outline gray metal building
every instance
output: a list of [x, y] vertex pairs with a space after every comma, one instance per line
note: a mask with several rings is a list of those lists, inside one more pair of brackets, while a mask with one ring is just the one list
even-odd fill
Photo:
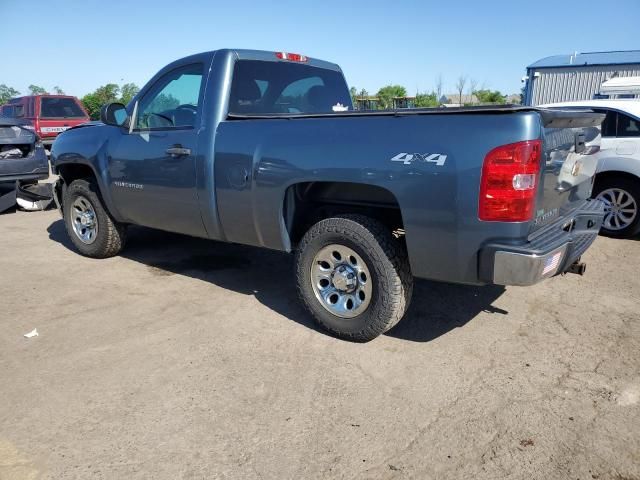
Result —
[[549, 103], [578, 100], [587, 100], [598, 97], [601, 84], [605, 81], [615, 77], [640, 76], [640, 49], [631, 51], [621, 51], [576, 53], [572, 55], [558, 55], [544, 58], [535, 62], [527, 67], [527, 75], [524, 79], [526, 82], [524, 100], [523, 104], [532, 106]]

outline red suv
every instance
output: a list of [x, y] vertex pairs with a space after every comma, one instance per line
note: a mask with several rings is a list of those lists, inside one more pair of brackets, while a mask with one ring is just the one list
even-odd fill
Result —
[[6, 104], [0, 107], [0, 117], [17, 118], [27, 122], [40, 138], [43, 144], [47, 146], [51, 145], [59, 133], [69, 128], [90, 120], [88, 115], [76, 97], [63, 95], [47, 95], [24, 96], [12, 99]]

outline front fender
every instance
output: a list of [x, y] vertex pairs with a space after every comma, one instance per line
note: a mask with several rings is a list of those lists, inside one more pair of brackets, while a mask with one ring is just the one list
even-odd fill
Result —
[[[123, 218], [117, 208], [112, 198], [108, 171], [109, 153], [109, 145], [113, 140], [113, 127], [100, 124], [90, 127], [67, 131], [58, 136], [52, 147], [51, 156], [51, 162], [54, 173], [62, 174], [67, 169], [71, 174], [62, 175], [64, 181], [80, 178], [90, 172], [96, 183], [105, 207], [116, 221], [122, 222]], [[62, 188], [59, 193], [62, 195]]]

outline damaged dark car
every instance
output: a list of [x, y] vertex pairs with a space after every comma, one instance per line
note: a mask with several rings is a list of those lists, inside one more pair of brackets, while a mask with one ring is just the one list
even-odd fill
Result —
[[39, 180], [47, 179], [49, 175], [49, 165], [44, 147], [39, 138], [29, 125], [18, 119], [0, 118], [0, 212], [13, 208], [17, 205], [26, 210], [41, 210], [50, 204], [52, 199], [50, 186], [46, 184], [38, 184]]

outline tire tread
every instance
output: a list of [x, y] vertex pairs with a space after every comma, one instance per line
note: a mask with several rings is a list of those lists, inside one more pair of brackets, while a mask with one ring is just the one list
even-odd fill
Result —
[[[406, 252], [400, 241], [394, 238], [388, 228], [380, 222], [367, 216], [356, 214], [347, 214], [321, 220], [309, 229], [299, 244], [296, 254], [296, 279], [299, 296], [307, 309], [321, 326], [338, 337], [361, 342], [369, 341], [392, 328], [402, 319], [411, 299], [413, 280]], [[386, 292], [379, 291], [381, 306], [361, 330], [356, 332], [347, 332], [341, 331], [322, 321], [322, 318], [315, 314], [311, 302], [317, 302], [316, 296], [309, 296], [305, 289], [306, 276], [304, 267], [301, 263], [301, 255], [317, 237], [328, 234], [336, 234], [350, 239], [359, 245], [372, 247], [367, 251], [376, 263], [382, 267], [385, 278], [381, 279], [387, 288]]]
[[[126, 235], [127, 229], [125, 225], [115, 221], [104, 206], [103, 202], [96, 184], [89, 179], [78, 179], [71, 182], [65, 189], [63, 203], [63, 213], [65, 226], [68, 234], [74, 244], [81, 254], [93, 258], [108, 258], [118, 255], [124, 247], [126, 240]], [[88, 245], [81, 242], [76, 238], [75, 233], [66, 215], [68, 203], [73, 201], [76, 193], [81, 194], [90, 200], [95, 210], [99, 221], [98, 228], [98, 236], [94, 243]]]
[[638, 210], [635, 218], [631, 225], [621, 230], [608, 230], [603, 226], [600, 232], [602, 235], [614, 238], [630, 238], [640, 233], [640, 181], [629, 178], [625, 176], [610, 176], [597, 181], [592, 195], [594, 199], [601, 192], [610, 188], [622, 188], [634, 197]]

